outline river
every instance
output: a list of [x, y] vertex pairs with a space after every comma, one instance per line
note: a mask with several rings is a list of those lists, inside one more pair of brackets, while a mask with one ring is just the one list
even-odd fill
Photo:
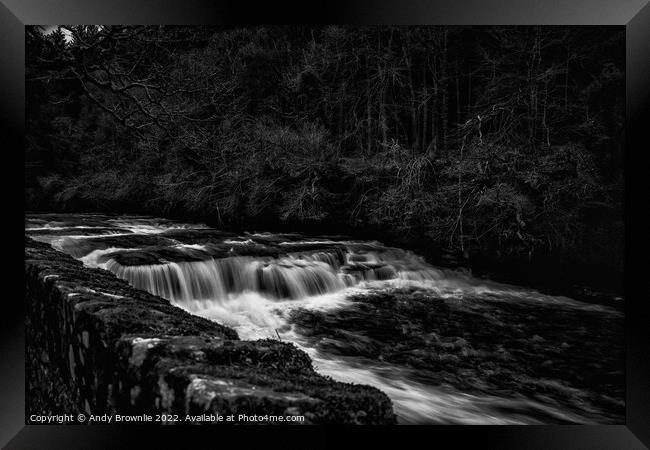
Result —
[[566, 297], [544, 295], [535, 290], [473, 277], [469, 271], [435, 267], [411, 251], [385, 246], [379, 242], [350, 239], [343, 236], [306, 236], [298, 233], [226, 232], [200, 224], [182, 223], [148, 216], [91, 214], [26, 214], [26, 234], [82, 261], [85, 265], [108, 270], [137, 288], [149, 291], [192, 313], [234, 328], [242, 339], [275, 338], [291, 342], [310, 355], [316, 370], [339, 381], [375, 385], [391, 398], [400, 424], [463, 424], [624, 423], [624, 359], [622, 307], [587, 303]]

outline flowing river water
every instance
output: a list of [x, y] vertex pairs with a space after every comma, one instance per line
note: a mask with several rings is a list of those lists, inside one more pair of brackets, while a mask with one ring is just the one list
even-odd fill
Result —
[[382, 390], [391, 398], [400, 424], [527, 424], [550, 423], [624, 423], [623, 333], [621, 308], [578, 301], [567, 297], [544, 295], [534, 290], [473, 277], [466, 271], [434, 267], [417, 254], [373, 241], [353, 240], [338, 236], [311, 236], [271, 233], [229, 233], [198, 224], [188, 224], [142, 216], [117, 216], [97, 214], [27, 214], [26, 234], [82, 261], [86, 266], [106, 269], [134, 286], [160, 296], [190, 312], [234, 328], [242, 340], [269, 338], [292, 342], [311, 356], [316, 371], [343, 382], [369, 384]]

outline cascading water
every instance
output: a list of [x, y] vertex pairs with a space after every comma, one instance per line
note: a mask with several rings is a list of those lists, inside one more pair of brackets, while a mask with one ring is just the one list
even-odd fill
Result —
[[257, 292], [276, 299], [298, 299], [333, 292], [344, 288], [345, 284], [336, 274], [333, 267], [324, 262], [286, 258], [270, 261], [259, 260], [249, 257], [234, 257], [225, 259], [177, 263], [173, 262], [155, 265], [124, 266], [110, 258], [103, 266], [135, 287], [177, 302], [196, 300], [213, 300], [217, 302], [224, 302], [229, 294], [248, 292]]
[[[410, 332], [411, 320], [400, 322], [402, 329], [381, 331], [379, 322], [373, 329], [373, 320], [360, 331], [338, 329], [339, 323], [359, 324], [361, 315], [378, 303], [374, 296], [394, 295], [396, 306], [405, 305], [400, 296], [413, 295], [431, 298], [430, 302], [446, 302], [453, 307], [439, 319], [455, 327], [452, 314], [464, 314], [480, 326], [501, 326], [502, 321], [493, 317], [500, 310], [493, 305], [533, 304], [614, 316], [618, 313], [603, 306], [583, 303], [564, 297], [550, 297], [534, 291], [473, 278], [466, 273], [435, 268], [413, 253], [374, 242], [353, 241], [330, 238], [309, 239], [302, 236], [264, 233], [237, 236], [208, 228], [142, 217], [87, 215], [34, 215], [27, 218], [26, 233], [80, 259], [88, 266], [105, 268], [135, 287], [168, 299], [184, 309], [235, 328], [242, 339], [275, 338], [291, 341], [310, 355], [317, 370], [341, 381], [369, 384], [384, 390], [392, 399], [400, 421], [406, 423], [544, 423], [545, 419], [575, 423], [591, 423], [595, 413], [582, 415], [537, 397], [493, 395], [477, 390], [468, 393], [452, 386], [430, 382], [406, 363], [401, 363], [402, 354], [390, 361], [382, 360], [368, 335], [418, 336], [424, 347], [405, 350], [404, 355], [420, 355], [423, 359], [440, 358], [453, 362], [459, 355], [437, 355], [441, 348], [459, 352], [460, 357], [479, 351], [462, 344], [462, 337], [452, 343], [440, 342], [439, 336], [425, 329]], [[302, 310], [326, 320], [318, 335], [296, 326], [292, 317]], [[345, 345], [367, 341], [364, 352], [353, 352]], [[349, 313], [352, 323], [336, 315], [338, 311]], [[366, 304], [352, 300], [368, 298]], [[327, 349], [345, 348], [342, 353]], [[392, 345], [402, 345], [399, 337]]]

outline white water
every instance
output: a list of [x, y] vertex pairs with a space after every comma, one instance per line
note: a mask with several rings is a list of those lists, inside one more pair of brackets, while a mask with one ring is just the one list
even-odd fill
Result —
[[[551, 417], [578, 423], [589, 423], [588, 419], [524, 398], [505, 399], [497, 397], [473, 395], [457, 391], [450, 387], [432, 387], [413, 380], [403, 368], [382, 363], [327, 355], [313, 347], [286, 319], [293, 309], [330, 310], [350, 305], [349, 296], [391, 289], [408, 287], [426, 290], [441, 298], [451, 298], [460, 302], [472, 295], [492, 296], [494, 301], [532, 301], [588, 310], [608, 310], [602, 306], [585, 304], [565, 297], [549, 297], [534, 291], [473, 278], [466, 273], [443, 270], [426, 264], [422, 258], [400, 249], [388, 248], [376, 242], [307, 240], [277, 242], [287, 252], [278, 258], [268, 257], [236, 256], [195, 261], [171, 261], [148, 265], [123, 265], [118, 262], [115, 255], [139, 250], [128, 245], [94, 250], [80, 258], [88, 266], [105, 268], [136, 287], [168, 299], [190, 312], [234, 328], [242, 339], [278, 338], [292, 342], [309, 354], [317, 371], [340, 381], [366, 384], [382, 389], [392, 400], [401, 423], [515, 424], [540, 422], [529, 415], [499, 413], [495, 408], [501, 405], [515, 407], [520, 404]], [[191, 229], [190, 225], [160, 224], [150, 220], [108, 219], [111, 226], [123, 229], [124, 233], [110, 231], [112, 236], [128, 236], [147, 234], [162, 234], [168, 230]], [[65, 250], [74, 247], [74, 239], [87, 240], [97, 236], [74, 235], [74, 229], [90, 226], [64, 226], [28, 223], [27, 228], [34, 230], [71, 228], [71, 234], [67, 236], [38, 235], [39, 240], [51, 242], [56, 248]], [[259, 244], [254, 239], [274, 236], [266, 233], [224, 239], [223, 244], [234, 247]], [[194, 244], [174, 244], [175, 248], [206, 251], [210, 245]], [[335, 250], [318, 249], [318, 245], [335, 245]], [[304, 250], [304, 245], [315, 246], [314, 250]]]

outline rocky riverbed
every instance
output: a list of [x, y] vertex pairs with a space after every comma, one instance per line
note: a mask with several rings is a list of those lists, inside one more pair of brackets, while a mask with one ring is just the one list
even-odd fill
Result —
[[295, 310], [289, 318], [306, 341], [323, 353], [337, 355], [357, 361], [365, 359], [371, 364], [379, 363], [401, 368], [404, 375], [417, 382], [476, 395], [493, 395], [522, 401], [499, 405], [497, 401], [494, 409], [515, 415], [526, 415], [545, 423], [572, 423], [578, 415], [596, 423], [624, 421], [623, 326], [623, 316], [576, 303], [560, 306], [534, 301], [515, 299], [511, 302], [488, 294], [460, 299], [440, 297], [427, 291], [404, 289], [351, 296], [349, 306], [331, 311]]

